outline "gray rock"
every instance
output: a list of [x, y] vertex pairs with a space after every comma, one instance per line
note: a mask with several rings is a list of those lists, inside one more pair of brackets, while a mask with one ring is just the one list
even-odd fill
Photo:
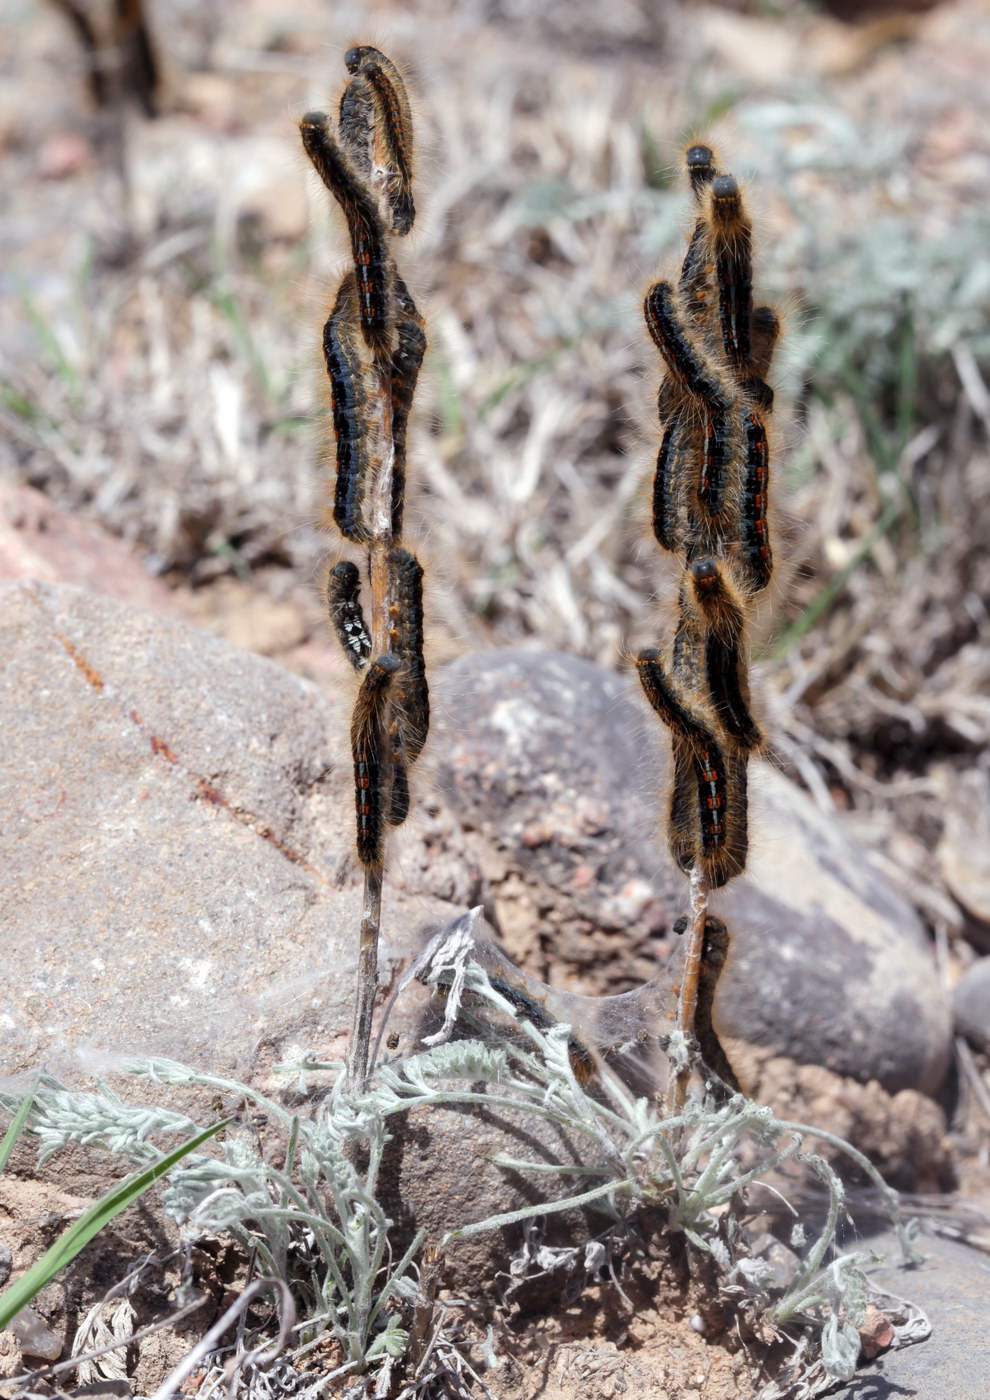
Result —
[[953, 997], [953, 1010], [955, 1029], [980, 1049], [990, 1049], [990, 957], [984, 957], [972, 964], [961, 977], [954, 990]]
[[[134, 1055], [161, 1053], [222, 1072], [247, 1070], [262, 1038], [339, 1057], [350, 1025], [353, 969], [362, 880], [353, 853], [353, 803], [346, 691], [330, 697], [271, 663], [192, 629], [62, 585], [0, 584], [4, 671], [0, 699], [3, 735], [0, 799], [6, 822], [0, 893], [4, 916], [4, 985], [0, 1049], [7, 1074], [42, 1062], [62, 1070], [85, 1048]], [[421, 815], [395, 855], [406, 887], [390, 886], [385, 902], [385, 974], [415, 945], [420, 929], [458, 914], [472, 895], [469, 865], [453, 834]]]
[[925, 929], [913, 909], [802, 791], [768, 764], [752, 764], [750, 816], [751, 848], [746, 874], [719, 892], [713, 903], [734, 937], [714, 1017], [723, 1041], [738, 1040], [737, 1055], [745, 1058], [744, 1044], [755, 1046], [865, 1082], [876, 1080], [892, 1094], [907, 1088], [933, 1093], [943, 1079], [950, 1053], [950, 1014], [940, 991]]
[[[446, 715], [439, 775], [449, 803], [468, 830], [471, 848], [493, 889], [493, 916], [509, 953], [544, 980], [551, 961], [573, 991], [625, 989], [654, 975], [671, 945], [670, 928], [686, 906], [686, 882], [667, 854], [659, 816], [668, 754], [664, 734], [629, 679], [555, 652], [501, 651], [466, 658], [449, 667], [440, 684], [438, 709]], [[948, 1058], [949, 1016], [938, 994], [925, 931], [914, 911], [801, 791], [764, 762], [751, 764], [751, 856], [747, 875], [721, 890], [713, 906], [732, 931], [732, 952], [716, 1000], [716, 1023], [742, 1068], [748, 1047], [760, 1047], [864, 1081], [875, 1079], [892, 1092], [907, 1087], [933, 1091], [942, 1079]]]
[[916, 1269], [897, 1268], [898, 1248], [891, 1235], [865, 1240], [866, 1245], [887, 1257], [883, 1266], [869, 1271], [871, 1280], [895, 1296], [907, 1299], [924, 1310], [932, 1326], [932, 1336], [922, 1343], [886, 1353], [858, 1371], [855, 1379], [839, 1393], [848, 1400], [883, 1400], [906, 1395], [925, 1400], [984, 1400], [990, 1390], [990, 1333], [987, 1328], [986, 1307], [990, 1284], [990, 1257], [951, 1240], [925, 1237], [919, 1242], [927, 1261]]

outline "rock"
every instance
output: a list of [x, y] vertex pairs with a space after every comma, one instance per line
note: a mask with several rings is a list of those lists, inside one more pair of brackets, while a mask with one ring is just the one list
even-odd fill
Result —
[[868, 1271], [872, 1282], [899, 1298], [905, 1298], [925, 1311], [932, 1325], [932, 1336], [919, 1344], [890, 1351], [858, 1370], [855, 1379], [840, 1393], [844, 1400], [874, 1400], [878, 1396], [914, 1395], [929, 1400], [984, 1400], [990, 1375], [990, 1337], [986, 1325], [986, 1301], [990, 1278], [990, 1263], [986, 1255], [948, 1239], [925, 1237], [918, 1243], [927, 1260], [919, 1267], [908, 1271], [895, 1265], [899, 1254], [895, 1237], [888, 1235], [864, 1240], [863, 1245], [887, 1256], [884, 1265]]
[[31, 1307], [23, 1307], [9, 1323], [9, 1330], [13, 1336], [23, 1356], [50, 1362], [58, 1360], [62, 1352], [62, 1342], [44, 1323]]
[[181, 614], [169, 589], [151, 574], [126, 545], [93, 522], [61, 511], [42, 493], [31, 487], [0, 481], [0, 579], [29, 579], [75, 584], [97, 594], [117, 598], [173, 617]]
[[990, 957], [983, 957], [972, 964], [961, 977], [954, 990], [953, 997], [953, 1009], [955, 1028], [979, 1049], [990, 1049]]
[[[248, 1072], [260, 1037], [334, 1055], [343, 1048], [351, 1016], [352, 978], [362, 882], [353, 853], [353, 780], [347, 743], [349, 696], [327, 696], [272, 663], [183, 626], [63, 586], [0, 583], [4, 673], [0, 699], [4, 740], [0, 772], [7, 834], [0, 890], [5, 916], [5, 996], [0, 1025], [2, 1061], [8, 1074], [41, 1062], [64, 1070], [83, 1047], [131, 1055], [160, 1053], [222, 1072]], [[400, 933], [384, 950], [385, 976], [415, 944], [423, 927], [459, 914], [473, 895], [470, 863], [452, 833], [422, 814], [403, 835], [395, 861], [407, 877], [404, 891], [393, 882], [386, 895], [385, 934]]]
[[744, 1060], [747, 1046], [758, 1046], [866, 1083], [875, 1080], [892, 1094], [906, 1088], [932, 1094], [944, 1078], [950, 1055], [950, 1015], [939, 987], [925, 929], [913, 909], [800, 789], [766, 763], [752, 765], [750, 857], [745, 875], [722, 890], [712, 904], [733, 934], [732, 948], [716, 1001], [716, 1024], [723, 1041], [736, 1041], [735, 1058]]
[[[852, 1143], [867, 1155], [894, 1189], [936, 1193], [953, 1189], [956, 1184], [953, 1152], [943, 1111], [931, 1098], [910, 1088], [891, 1094], [874, 1081], [865, 1084], [835, 1074], [819, 1065], [796, 1064], [792, 1059], [764, 1054], [752, 1056], [753, 1081], [748, 1091], [760, 1102], [772, 1104], [779, 1117], [814, 1125]], [[857, 1179], [859, 1173], [845, 1153], [829, 1144], [813, 1140], [813, 1149], [831, 1162], [846, 1181]]]
[[470, 846], [495, 894], [492, 914], [506, 951], [539, 978], [581, 993], [624, 990], [650, 978], [670, 950], [670, 927], [682, 911], [686, 884], [657, 839], [657, 792], [660, 746], [631, 697], [629, 680], [584, 661], [561, 654], [505, 650], [464, 658], [446, 669], [438, 683], [438, 780], [452, 809], [466, 829]]
[[[447, 669], [439, 688], [437, 712], [447, 717], [438, 747], [440, 780], [451, 808], [467, 828], [469, 845], [493, 890], [493, 914], [508, 952], [538, 977], [579, 992], [623, 990], [654, 975], [671, 945], [670, 929], [686, 906], [686, 883], [671, 861], [658, 823], [666, 757], [663, 730], [639, 699], [632, 681], [558, 652], [501, 651], [465, 658]], [[730, 928], [733, 949], [716, 998], [717, 1024], [743, 1069], [749, 1048], [757, 1047], [895, 1091], [908, 1087], [932, 1092], [944, 1077], [949, 1045], [949, 1014], [938, 995], [925, 931], [913, 910], [799, 789], [762, 761], [751, 765], [751, 855], [748, 873], [719, 892], [714, 907]]]

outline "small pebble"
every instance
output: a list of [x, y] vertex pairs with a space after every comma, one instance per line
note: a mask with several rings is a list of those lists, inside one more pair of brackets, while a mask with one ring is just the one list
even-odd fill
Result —
[[11, 1321], [8, 1329], [13, 1335], [23, 1355], [48, 1361], [55, 1361], [60, 1357], [62, 1350], [62, 1343], [31, 1308], [25, 1306]]

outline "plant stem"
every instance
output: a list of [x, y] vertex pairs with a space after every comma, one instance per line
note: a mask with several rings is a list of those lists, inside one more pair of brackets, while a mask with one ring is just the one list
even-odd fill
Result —
[[[695, 1022], [708, 902], [710, 892], [708, 879], [696, 865], [692, 870], [690, 886], [691, 922], [686, 935], [687, 941], [677, 1009], [677, 1027], [690, 1044], [695, 1034]], [[676, 1070], [668, 1085], [666, 1107], [668, 1115], [677, 1115], [683, 1108], [692, 1067], [689, 1063]]]
[[[390, 650], [390, 621], [389, 556], [392, 546], [392, 488], [394, 457], [391, 406], [391, 364], [378, 365], [379, 388], [374, 401], [372, 429], [378, 461], [366, 506], [373, 536], [369, 543], [369, 577], [371, 589], [372, 656], [378, 656]], [[367, 1085], [374, 1006], [378, 988], [378, 954], [383, 882], [383, 863], [365, 867], [353, 1028], [347, 1078], [353, 1088], [363, 1091]], [[382, 807], [387, 813], [391, 799], [392, 775], [391, 749], [387, 744], [382, 759]]]

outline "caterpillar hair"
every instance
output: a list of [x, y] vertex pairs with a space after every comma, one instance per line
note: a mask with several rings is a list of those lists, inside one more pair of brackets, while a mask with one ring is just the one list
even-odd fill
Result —
[[689, 873], [698, 860], [698, 831], [695, 772], [691, 746], [675, 732], [671, 733], [671, 741], [673, 770], [667, 835], [670, 854], [676, 865], [685, 873]]
[[706, 144], [696, 143], [687, 148], [684, 155], [685, 164], [689, 178], [693, 195], [699, 204], [703, 201], [706, 190], [718, 173], [717, 166], [717, 158], [713, 149]]
[[335, 479], [333, 517], [342, 534], [353, 542], [363, 542], [371, 536], [361, 514], [369, 472], [367, 445], [368, 399], [364, 368], [355, 338], [357, 292], [354, 274], [349, 272], [341, 283], [333, 309], [324, 326], [323, 345], [325, 364], [331, 392], [331, 410], [336, 449], [337, 474]]
[[750, 396], [755, 407], [766, 415], [772, 411], [774, 400], [773, 390], [766, 382], [780, 330], [779, 318], [772, 307], [762, 306], [754, 309], [750, 321], [750, 344], [749, 365], [750, 373], [741, 379], [741, 384]]
[[742, 748], [752, 751], [761, 745], [762, 737], [749, 711], [742, 646], [745, 618], [743, 606], [724, 568], [712, 556], [693, 560], [688, 570], [694, 597], [706, 621], [705, 652], [705, 669], [710, 698], [725, 733]]
[[[545, 1032], [551, 1030], [559, 1023], [540, 999], [520, 983], [510, 981], [505, 975], [485, 968], [491, 988], [511, 1006], [515, 1015], [530, 1022], [536, 1029]], [[568, 1060], [577, 1081], [583, 1087], [587, 1086], [595, 1076], [596, 1070], [595, 1059], [590, 1049], [574, 1034], [569, 1034], [567, 1044]], [[443, 971], [435, 984], [438, 991], [447, 992], [452, 982], [453, 973]]]
[[391, 296], [392, 264], [386, 248], [384, 229], [374, 199], [330, 131], [327, 115], [311, 111], [301, 119], [300, 128], [304, 149], [321, 180], [340, 205], [347, 223], [355, 268], [361, 329], [366, 342], [377, 358], [391, 353], [393, 336], [391, 321]]
[[[703, 215], [696, 220], [683, 263], [679, 283], [679, 290], [683, 307], [690, 321], [697, 327], [706, 320], [711, 294], [712, 265], [709, 253], [707, 217]], [[685, 162], [696, 204], [702, 206], [707, 189], [717, 172], [714, 153], [710, 147], [702, 144], [694, 144], [685, 151]]]
[[370, 181], [372, 174], [372, 146], [375, 128], [375, 106], [374, 95], [369, 83], [359, 76], [351, 79], [345, 87], [340, 100], [338, 115], [338, 131], [349, 156], [357, 171], [366, 182]]
[[395, 539], [401, 538], [404, 514], [406, 449], [408, 421], [420, 370], [427, 348], [425, 323], [401, 278], [396, 276], [395, 293], [398, 310], [396, 317], [397, 346], [392, 358], [391, 394], [394, 455], [392, 485], [392, 534]]
[[744, 210], [737, 180], [732, 175], [718, 175], [712, 180], [710, 200], [711, 235], [719, 297], [719, 313], [724, 349], [730, 364], [740, 373], [748, 373], [750, 354], [750, 322], [752, 311], [752, 225]]
[[707, 364], [702, 354], [693, 344], [677, 310], [675, 294], [669, 282], [659, 280], [648, 291], [644, 304], [645, 321], [650, 335], [665, 361], [672, 376], [684, 390], [714, 413], [727, 414], [730, 407], [730, 396], [715, 370]]
[[654, 535], [661, 547], [668, 551], [675, 551], [680, 545], [679, 512], [686, 454], [691, 444], [685, 441], [685, 426], [683, 412], [675, 412], [665, 429], [657, 457], [652, 496], [652, 523]]
[[403, 757], [397, 731], [389, 736], [392, 738], [392, 783], [389, 818], [389, 825], [397, 827], [403, 824], [408, 816], [410, 808], [410, 795], [407, 766]]
[[780, 333], [780, 319], [774, 308], [767, 305], [755, 307], [750, 320], [750, 369], [753, 374], [765, 380], [769, 374], [773, 356]]
[[746, 754], [734, 754], [730, 751], [725, 754], [722, 770], [721, 807], [717, 814], [713, 808], [717, 785], [706, 773], [699, 776], [699, 800], [702, 811], [702, 837], [701, 866], [712, 888], [719, 888], [744, 871], [748, 849], [747, 788]]
[[369, 663], [363, 676], [352, 718], [351, 739], [355, 779], [355, 795], [358, 857], [363, 866], [380, 867], [383, 858], [384, 778], [383, 770], [388, 739], [385, 719], [389, 688], [401, 664], [398, 658], [385, 652]]
[[396, 547], [390, 551], [390, 627], [391, 650], [402, 663], [402, 671], [397, 681], [396, 712], [404, 754], [409, 764], [415, 763], [422, 752], [429, 732], [430, 714], [429, 694], [424, 656], [423, 568], [415, 557], [404, 548]]
[[755, 412], [749, 412], [745, 417], [746, 450], [742, 489], [740, 558], [745, 568], [750, 586], [755, 593], [765, 589], [772, 575], [773, 561], [768, 519], [769, 451], [766, 430], [762, 420]]
[[377, 113], [376, 132], [380, 139], [380, 163], [388, 172], [386, 195], [390, 207], [393, 233], [401, 236], [409, 233], [414, 222], [415, 210], [411, 189], [413, 145], [411, 112], [405, 83], [395, 64], [377, 49], [371, 46], [358, 46], [349, 50], [345, 56], [345, 64], [350, 72], [363, 78], [370, 87]]
[[671, 808], [671, 852], [682, 869], [698, 864], [714, 887], [720, 886], [744, 867], [746, 848], [745, 767], [731, 754], [727, 757], [711, 729], [685, 705], [665, 675], [657, 649], [646, 649], [637, 656], [637, 668], [647, 700], [674, 734], [674, 786]]
[[715, 1077], [716, 1098], [726, 1098], [728, 1094], [741, 1092], [741, 1087], [719, 1039], [713, 1023], [713, 1005], [716, 988], [728, 957], [729, 938], [726, 926], [719, 920], [708, 915], [705, 922], [702, 952], [702, 961], [695, 1017], [695, 1032], [699, 1045], [703, 1064]]
[[330, 572], [327, 578], [326, 597], [330, 618], [345, 655], [358, 672], [365, 667], [371, 651], [371, 639], [364, 618], [360, 602], [360, 581], [358, 568], [351, 562], [342, 560]]
[[679, 605], [678, 622], [673, 641], [671, 671], [680, 689], [692, 693], [698, 693], [703, 680], [704, 668], [704, 638], [688, 596], [686, 582], [682, 579], [679, 595]]
[[697, 486], [698, 498], [709, 517], [720, 516], [724, 507], [733, 452], [733, 418], [728, 412], [713, 411], [705, 414], [703, 422], [702, 451]]
[[717, 744], [714, 734], [708, 725], [688, 708], [666, 675], [657, 648], [647, 648], [638, 653], [635, 662], [641, 685], [650, 705], [668, 727], [687, 742], [695, 752], [714, 750]]

